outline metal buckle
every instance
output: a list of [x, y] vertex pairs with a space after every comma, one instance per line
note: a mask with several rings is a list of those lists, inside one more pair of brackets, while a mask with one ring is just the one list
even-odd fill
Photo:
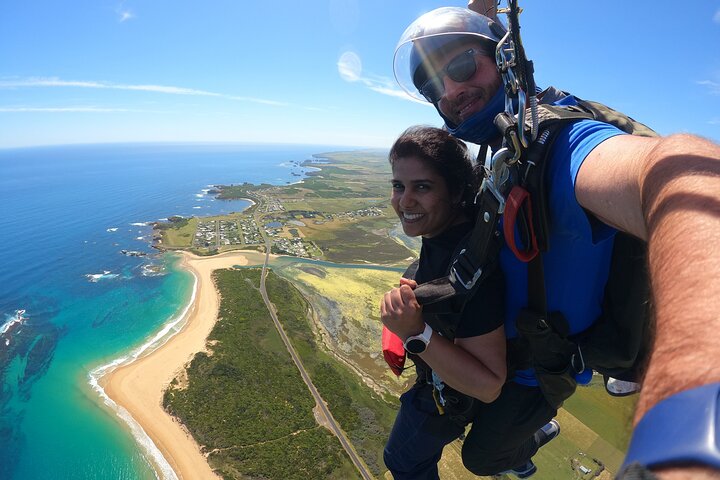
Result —
[[453, 283], [457, 282], [461, 284], [466, 290], [472, 289], [475, 284], [482, 274], [483, 272], [482, 268], [478, 268], [475, 272], [472, 278], [468, 281], [463, 280], [456, 268], [459, 259], [466, 251], [466, 249], [462, 249], [453, 263], [450, 270], [450, 278]]
[[[585, 371], [586, 367], [580, 346], [577, 344], [577, 357], [574, 352], [571, 357], [571, 365], [575, 372], [579, 374]], [[579, 369], [576, 365], [576, 360], [579, 357], [581, 367]]]
[[492, 180], [490, 180], [486, 177], [482, 181], [480, 189], [475, 199], [475, 203], [477, 204], [477, 200], [480, 195], [487, 189], [496, 198], [499, 203], [497, 214], [501, 215], [504, 211], [506, 203], [505, 199], [496, 186]]

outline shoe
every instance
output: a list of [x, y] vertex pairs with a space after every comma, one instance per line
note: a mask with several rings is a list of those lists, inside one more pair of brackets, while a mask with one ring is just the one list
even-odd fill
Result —
[[512, 475], [519, 479], [524, 479], [529, 478], [537, 472], [537, 468], [535, 464], [529, 459], [524, 465], [508, 470], [498, 473], [492, 476], [493, 479], [498, 479], [498, 480], [506, 478], [506, 475]]
[[539, 449], [558, 436], [560, 432], [560, 426], [557, 420], [553, 419], [538, 430], [534, 435]]
[[638, 392], [640, 389], [640, 384], [634, 382], [619, 380], [608, 376], [605, 387], [609, 395], [621, 397], [631, 395]]
[[[553, 419], [535, 432], [534, 436], [539, 448], [545, 445], [560, 434], [560, 426], [557, 420]], [[502, 475], [511, 474], [520, 479], [524, 479], [529, 478], [537, 472], [537, 466], [529, 459], [525, 464], [497, 474], [496, 478], [501, 478]]]
[[513, 475], [519, 479], [524, 479], [529, 478], [537, 472], [537, 468], [535, 464], [529, 459], [528, 462], [522, 466], [517, 467], [512, 469], [508, 472]]

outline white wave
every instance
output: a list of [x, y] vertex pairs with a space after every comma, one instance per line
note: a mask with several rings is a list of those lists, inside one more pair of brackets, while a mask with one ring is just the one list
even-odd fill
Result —
[[141, 240], [141, 241], [145, 239], [146, 238], [142, 236], [138, 236], [137, 238], [136, 236], [136, 240]]
[[165, 267], [161, 265], [150, 263], [146, 264], [143, 264], [141, 268], [141, 275], [147, 277], [162, 276], [167, 273]]
[[149, 464], [155, 468], [155, 478], [165, 480], [179, 480], [169, 463], [165, 458], [149, 436], [127, 410], [113, 401], [105, 392], [99, 383], [99, 378], [126, 362], [127, 356], [116, 360], [107, 365], [102, 366], [95, 369], [89, 373], [89, 384], [99, 395], [103, 401], [103, 403], [116, 413], [120, 419], [127, 424], [133, 437], [151, 460]]
[[187, 313], [195, 301], [198, 284], [197, 276], [193, 273], [194, 281], [192, 293], [190, 300], [180, 314], [170, 318], [169, 322], [156, 334], [146, 342], [131, 352], [126, 356], [118, 358], [105, 365], [100, 366], [92, 370], [89, 374], [89, 383], [107, 406], [111, 409], [129, 426], [131, 433], [137, 442], [151, 459], [151, 464], [158, 468], [155, 472], [158, 479], [167, 480], [179, 480], [169, 463], [162, 453], [149, 436], [127, 410], [112, 400], [106, 393], [100, 384], [100, 379], [105, 375], [122, 366], [129, 364], [161, 347], [183, 328]]
[[85, 274], [85, 277], [89, 279], [89, 281], [95, 283], [101, 280], [116, 278], [120, 275], [111, 273], [111, 271], [104, 271], [103, 273], [89, 274]]
[[194, 197], [200, 198], [204, 197], [204, 194], [203, 193], [199, 193], [194, 195], [196, 196]]
[[112, 227], [105, 230], [108, 232], [114, 232], [118, 230], [118, 227]]
[[130, 223], [131, 226], [148, 226], [148, 223], [146, 222], [133, 222], [135, 223]]
[[[24, 316], [26, 310], [17, 310], [14, 315], [10, 316], [11, 315], [6, 315], [7, 320], [0, 328], [0, 335], [5, 334], [13, 325], [17, 324], [21, 324], [28, 318]], [[9, 338], [6, 342], [6, 346], [9, 342]]]
[[203, 207], [199, 206], [195, 206], [191, 208], [195, 209], [200, 209]]

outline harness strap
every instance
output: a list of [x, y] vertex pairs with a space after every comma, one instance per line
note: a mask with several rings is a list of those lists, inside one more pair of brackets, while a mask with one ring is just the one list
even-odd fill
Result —
[[543, 317], [547, 317], [547, 304], [546, 293], [542, 255], [536, 255], [528, 262], [528, 308], [534, 311]]
[[[520, 186], [514, 186], [508, 195], [503, 224], [503, 229], [506, 242], [508, 246], [518, 259], [524, 262], [528, 262], [532, 260], [537, 256], [539, 252], [537, 240], [535, 233], [532, 210], [532, 205], [529, 193], [526, 189]], [[521, 226], [521, 230], [525, 235], [525, 242], [526, 248], [522, 250], [518, 247], [515, 239], [514, 228], [518, 220], [518, 213], [520, 213]]]
[[451, 264], [448, 275], [419, 285], [414, 291], [417, 301], [422, 305], [424, 313], [456, 313], [462, 310], [465, 303], [474, 293], [474, 287], [490, 274], [493, 263], [497, 257], [501, 246], [497, 231], [498, 220], [503, 204], [490, 189], [483, 189], [478, 197], [478, 212], [474, 228], [465, 244]]

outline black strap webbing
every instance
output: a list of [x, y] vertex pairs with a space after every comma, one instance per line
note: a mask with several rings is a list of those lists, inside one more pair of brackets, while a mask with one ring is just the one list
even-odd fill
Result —
[[444, 313], [448, 312], [457, 313], [474, 292], [474, 287], [480, 283], [490, 272], [490, 267], [497, 257], [499, 252], [500, 242], [495, 240], [496, 236], [500, 206], [500, 200], [495, 197], [489, 189], [484, 189], [479, 196], [476, 223], [465, 245], [450, 265], [449, 275], [418, 285], [414, 294], [426, 313]]
[[545, 318], [547, 317], [547, 303], [542, 254], [538, 253], [528, 264], [528, 308]]

